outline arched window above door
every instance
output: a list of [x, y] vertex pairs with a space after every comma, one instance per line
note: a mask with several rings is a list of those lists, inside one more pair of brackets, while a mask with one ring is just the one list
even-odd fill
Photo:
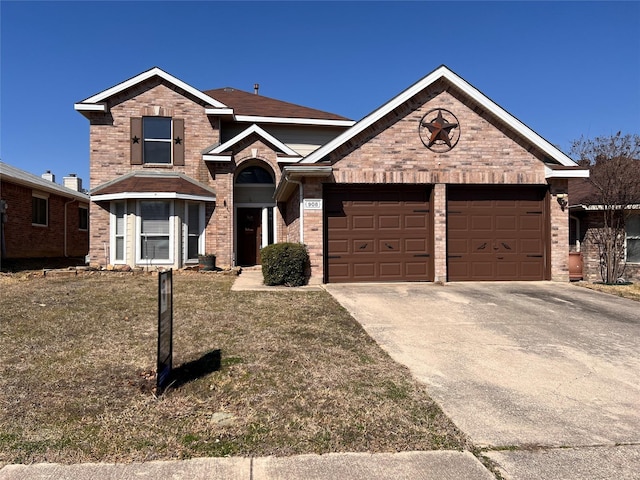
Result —
[[259, 166], [253, 165], [255, 166], [250, 166], [242, 170], [238, 175], [236, 179], [236, 184], [274, 184], [274, 180], [270, 173], [265, 169]]

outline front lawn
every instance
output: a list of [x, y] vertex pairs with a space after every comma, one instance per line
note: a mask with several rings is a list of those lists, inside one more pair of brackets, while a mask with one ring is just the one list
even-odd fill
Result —
[[326, 292], [292, 291], [264, 292], [230, 292], [233, 277], [193, 273], [174, 274], [174, 367], [178, 367], [176, 384], [158, 399], [154, 394], [157, 338], [157, 276], [109, 272], [64, 278], [31, 277], [25, 274], [0, 276], [0, 464], [42, 462], [76, 463], [97, 461], [120, 462], [230, 455], [288, 455], [308, 453], [421, 450], [470, 448], [464, 437], [444, 415], [404, 367], [394, 363]]

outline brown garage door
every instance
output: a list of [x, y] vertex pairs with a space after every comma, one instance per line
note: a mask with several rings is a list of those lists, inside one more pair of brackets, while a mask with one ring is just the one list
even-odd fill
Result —
[[447, 264], [449, 281], [520, 280], [544, 280], [547, 275], [547, 230], [546, 189], [542, 187], [519, 186], [515, 187], [496, 186], [486, 187], [450, 187], [447, 192]]
[[416, 186], [396, 185], [372, 186], [338, 185], [325, 185], [324, 195], [325, 255], [325, 282], [412, 281], [433, 281], [433, 246], [431, 197], [432, 187], [425, 185]]

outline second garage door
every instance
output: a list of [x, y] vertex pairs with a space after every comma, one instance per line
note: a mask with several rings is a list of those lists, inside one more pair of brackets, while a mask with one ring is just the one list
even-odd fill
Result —
[[433, 241], [431, 198], [432, 187], [425, 185], [410, 186], [404, 185], [363, 186], [351, 185], [326, 185], [324, 193], [325, 257], [325, 282], [409, 281], [433, 281]]
[[501, 280], [546, 280], [548, 249], [546, 191], [544, 187], [525, 186], [511, 187], [502, 186], [480, 187], [449, 187], [447, 193], [447, 268], [449, 281]]

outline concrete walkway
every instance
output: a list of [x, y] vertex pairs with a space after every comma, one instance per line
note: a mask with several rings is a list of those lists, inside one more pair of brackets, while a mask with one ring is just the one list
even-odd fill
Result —
[[378, 454], [354, 453], [252, 458], [237, 457], [225, 458], [204, 458], [181, 461], [161, 461], [127, 464], [85, 464], [65, 466], [55, 464], [19, 465], [10, 465], [0, 470], [0, 480], [121, 480], [142, 479], [203, 480], [221, 479], [254, 480], [324, 480], [328, 479], [375, 480], [401, 479], [412, 480], [496, 480], [470, 452], [430, 451], [426, 452], [407, 452], [392, 454]]

